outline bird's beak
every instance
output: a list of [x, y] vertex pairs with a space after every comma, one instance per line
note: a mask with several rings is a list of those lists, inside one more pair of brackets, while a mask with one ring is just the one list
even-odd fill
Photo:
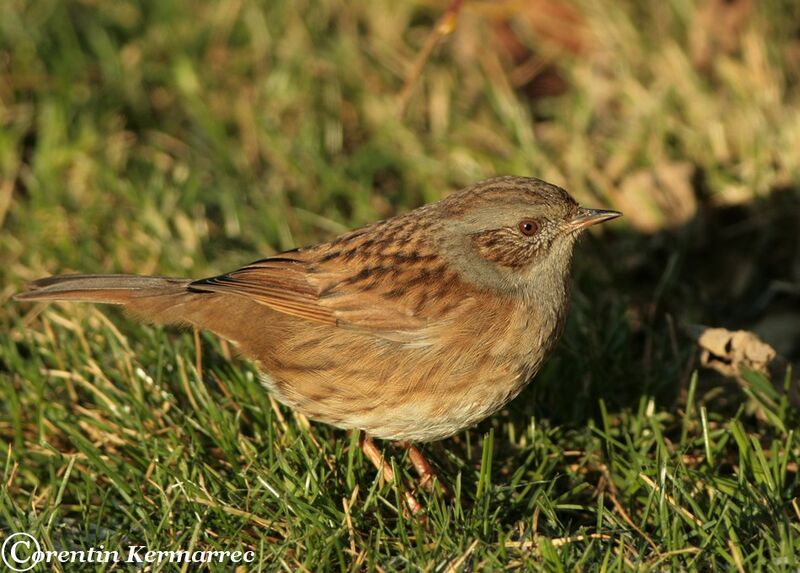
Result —
[[580, 207], [575, 215], [568, 223], [569, 230], [576, 231], [584, 229], [590, 226], [623, 216], [621, 212], [610, 210], [591, 209]]

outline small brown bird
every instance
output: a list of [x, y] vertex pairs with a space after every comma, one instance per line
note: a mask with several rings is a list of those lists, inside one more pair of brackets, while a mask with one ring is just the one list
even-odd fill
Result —
[[568, 306], [570, 263], [576, 238], [586, 227], [620, 216], [619, 212], [581, 208], [565, 190], [535, 178], [501, 177], [475, 184], [438, 202], [343, 235], [327, 243], [289, 251], [251, 263], [233, 272], [201, 280], [123, 275], [65, 275], [40, 279], [17, 298], [32, 301], [74, 300], [123, 305], [125, 310], [148, 322], [189, 325], [210, 330], [238, 345], [242, 353], [257, 362], [265, 386], [282, 402], [313, 419], [342, 428], [364, 430], [369, 436], [414, 442], [442, 439], [483, 420], [514, 398], [537, 371], [560, 337]]

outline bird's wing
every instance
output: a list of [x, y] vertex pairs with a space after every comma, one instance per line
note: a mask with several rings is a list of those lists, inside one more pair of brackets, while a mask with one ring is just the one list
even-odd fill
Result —
[[348, 256], [348, 251], [292, 251], [256, 262], [229, 273], [193, 282], [187, 287], [193, 291], [218, 292], [246, 297], [285, 314], [321, 323], [364, 331], [395, 340], [412, 341], [423, 336], [423, 331], [455, 308], [467, 305], [472, 299], [463, 289], [463, 283], [434, 256], [401, 256], [396, 253], [389, 257], [377, 257], [360, 254]]
[[319, 294], [316, 288], [308, 282], [306, 265], [300, 260], [282, 257], [275, 257], [262, 260], [225, 274], [195, 281], [188, 285], [189, 290], [195, 292], [212, 292], [242, 296], [250, 299], [286, 314], [326, 324], [336, 325], [337, 320], [333, 312], [319, 304]]

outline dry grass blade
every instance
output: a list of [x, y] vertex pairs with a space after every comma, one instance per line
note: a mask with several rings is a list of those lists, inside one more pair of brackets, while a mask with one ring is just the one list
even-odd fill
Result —
[[413, 91], [432, 52], [441, 41], [454, 31], [458, 15], [464, 0], [452, 0], [445, 12], [439, 19], [423, 45], [408, 74], [402, 88], [397, 97], [397, 107], [399, 117], [404, 114]]

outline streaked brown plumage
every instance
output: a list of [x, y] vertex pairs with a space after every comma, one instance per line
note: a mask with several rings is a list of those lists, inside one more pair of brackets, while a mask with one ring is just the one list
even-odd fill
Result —
[[562, 189], [534, 178], [504, 177], [478, 183], [439, 202], [351, 232], [332, 241], [266, 258], [224, 275], [196, 281], [170, 278], [126, 276], [59, 276], [38, 280], [20, 300], [72, 300], [119, 304], [146, 321], [170, 324], [188, 324], [213, 331], [237, 344], [244, 355], [257, 361], [267, 387], [278, 399], [311, 418], [343, 428], [359, 428], [376, 437], [422, 442], [447, 437], [489, 416], [515, 397], [538, 369], [559, 338], [568, 304], [569, 270], [575, 238], [584, 227], [620, 215], [614, 212], [583, 209]]

